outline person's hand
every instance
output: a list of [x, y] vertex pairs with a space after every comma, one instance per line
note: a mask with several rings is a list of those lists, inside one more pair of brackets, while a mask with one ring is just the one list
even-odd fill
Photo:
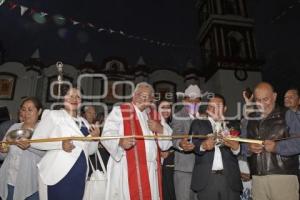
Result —
[[215, 141], [213, 137], [209, 137], [204, 141], [203, 141], [201, 145], [203, 149], [209, 151], [213, 149], [214, 149], [215, 145]]
[[148, 120], [148, 126], [151, 131], [154, 132], [162, 134], [163, 132], [163, 126], [160, 124], [161, 123], [155, 120]]
[[21, 140], [16, 140], [16, 145], [23, 150], [25, 150], [29, 148], [30, 146], [30, 144], [27, 139], [19, 139]]
[[229, 139], [224, 138], [223, 140], [223, 144], [228, 147], [232, 149], [234, 151], [238, 150], [239, 146], [239, 142], [237, 141], [227, 140]]
[[241, 174], [241, 180], [244, 182], [250, 181], [251, 179], [250, 174], [246, 173], [242, 173], [241, 171], [240, 176]]
[[9, 149], [9, 145], [5, 143], [1, 143], [0, 146], [0, 152], [3, 153], [8, 153]]
[[253, 95], [253, 93], [249, 99], [246, 94], [248, 92], [244, 91], [243, 92], [243, 97], [246, 104], [251, 104], [249, 103], [253, 102], [254, 97]]
[[96, 123], [91, 125], [89, 130], [89, 134], [93, 137], [99, 137], [100, 133], [99, 124], [98, 120]]
[[253, 153], [258, 154], [262, 152], [263, 151], [263, 147], [265, 147], [261, 144], [250, 143], [252, 144], [248, 144], [248, 149]]
[[276, 142], [272, 140], [265, 140], [264, 143], [264, 149], [268, 152], [275, 152], [276, 150]]
[[170, 154], [170, 152], [168, 151], [162, 151], [164, 152], [160, 152], [161, 157], [164, 159], [166, 159]]
[[194, 150], [195, 146], [194, 144], [193, 144], [188, 141], [188, 138], [184, 138], [180, 141], [179, 145], [184, 151], [189, 152]]
[[124, 149], [126, 150], [131, 148], [132, 147], [136, 144], [136, 142], [135, 138], [120, 138], [119, 142], [119, 146], [120, 146]]
[[63, 150], [69, 153], [72, 152], [72, 151], [75, 147], [72, 141], [70, 140], [66, 140], [62, 141], [62, 146]]

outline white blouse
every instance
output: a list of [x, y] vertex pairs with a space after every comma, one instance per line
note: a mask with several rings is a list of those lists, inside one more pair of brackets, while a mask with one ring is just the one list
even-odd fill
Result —
[[[30, 148], [23, 150], [18, 147], [12, 144], [9, 148], [9, 152], [7, 153], [3, 164], [0, 169], [0, 195], [2, 199], [6, 199], [8, 194], [7, 187], [8, 184], [15, 187], [14, 192], [14, 200], [20, 199], [24, 199], [29, 196], [38, 191], [38, 176], [37, 178], [38, 173], [37, 164], [40, 160], [44, 153], [43, 151], [35, 150], [37, 149]], [[23, 123], [16, 123], [11, 126], [7, 132], [7, 133], [14, 130], [22, 128]]]

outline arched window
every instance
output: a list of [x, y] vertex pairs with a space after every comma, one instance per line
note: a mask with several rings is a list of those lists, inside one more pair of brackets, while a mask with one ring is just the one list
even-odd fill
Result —
[[231, 57], [240, 58], [245, 58], [246, 56], [246, 47], [244, 38], [242, 34], [238, 32], [234, 31], [232, 31], [227, 35], [227, 39], [228, 43], [229, 54]]

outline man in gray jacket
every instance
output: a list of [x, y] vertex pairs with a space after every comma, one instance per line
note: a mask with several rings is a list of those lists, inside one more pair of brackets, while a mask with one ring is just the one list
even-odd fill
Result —
[[[174, 171], [174, 184], [176, 196], [176, 200], [192, 200], [197, 199], [196, 194], [191, 189], [191, 178], [195, 160], [195, 156], [193, 152], [194, 144], [186, 139], [178, 139], [173, 141], [173, 146], [179, 150], [175, 152], [175, 158], [174, 162], [175, 166]], [[183, 108], [178, 111], [173, 117], [172, 121], [171, 126], [175, 135], [182, 134], [188, 134], [192, 122], [199, 114], [198, 110], [200, 101], [201, 94], [200, 89], [197, 85], [191, 85], [185, 90], [184, 94], [183, 104]]]

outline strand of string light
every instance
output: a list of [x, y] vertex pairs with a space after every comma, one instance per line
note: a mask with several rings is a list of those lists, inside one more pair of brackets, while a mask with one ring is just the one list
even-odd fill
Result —
[[293, 9], [298, 5], [300, 4], [300, 0], [295, 0], [294, 3], [290, 4], [289, 6], [282, 10], [280, 14], [274, 17], [273, 17], [271, 22], [272, 24], [281, 19], [289, 12], [289, 10]]

